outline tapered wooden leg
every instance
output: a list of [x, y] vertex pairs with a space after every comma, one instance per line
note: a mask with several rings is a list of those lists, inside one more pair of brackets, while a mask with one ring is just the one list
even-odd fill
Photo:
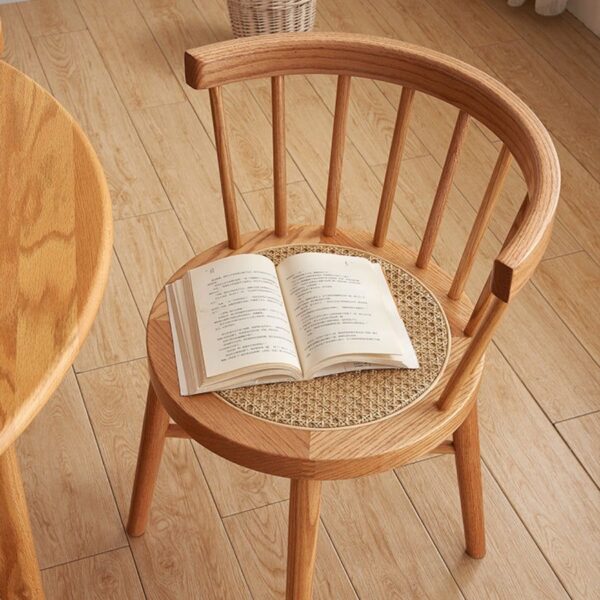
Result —
[[10, 447], [0, 457], [0, 599], [10, 599], [43, 600], [44, 596], [39, 568], [36, 556], [22, 482], [14, 447]]
[[164, 447], [169, 420], [168, 414], [157, 397], [150, 383], [148, 394], [134, 482], [127, 528], [128, 533], [132, 536], [138, 536], [143, 534], [147, 524], [151, 502]]
[[310, 600], [312, 596], [313, 573], [316, 555], [316, 547], [318, 535], [321, 497], [321, 482], [316, 480], [291, 480], [289, 512], [288, 543], [287, 572], [286, 600]]
[[475, 403], [470, 413], [463, 423], [455, 432], [453, 437], [455, 452], [455, 456], [467, 553], [474, 558], [483, 558], [485, 554], [485, 535], [483, 498], [481, 472], [477, 406]]

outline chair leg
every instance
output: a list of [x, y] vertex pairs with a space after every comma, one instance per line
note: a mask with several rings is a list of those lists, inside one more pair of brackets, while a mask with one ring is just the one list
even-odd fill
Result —
[[315, 562], [319, 524], [321, 496], [321, 481], [315, 480], [291, 480], [289, 512], [288, 543], [286, 600], [310, 600], [312, 596], [313, 574]]
[[483, 558], [485, 554], [485, 535], [483, 498], [481, 472], [477, 407], [475, 403], [470, 413], [453, 435], [456, 464], [467, 553], [474, 558]]
[[148, 393], [134, 482], [127, 528], [127, 532], [132, 536], [139, 536], [144, 533], [147, 523], [153, 494], [164, 447], [169, 420], [168, 414], [157, 397], [152, 385], [150, 383]]
[[33, 600], [43, 600], [44, 596], [39, 568], [36, 556], [23, 487], [14, 446], [10, 446], [0, 457], [0, 599], [27, 598]]

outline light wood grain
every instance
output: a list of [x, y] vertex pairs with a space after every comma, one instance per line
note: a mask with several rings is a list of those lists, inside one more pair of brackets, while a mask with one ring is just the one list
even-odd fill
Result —
[[495, 342], [531, 392], [544, 411], [552, 421], [557, 421], [600, 409], [600, 372], [597, 364], [536, 288], [530, 285], [523, 290], [517, 302], [513, 303], [495, 337]]
[[600, 486], [600, 412], [591, 414], [568, 420], [557, 424], [557, 429], [575, 454], [592, 479]]
[[[600, 181], [587, 171], [574, 157], [562, 143], [555, 139], [555, 144], [561, 165], [562, 176], [561, 187], [561, 200], [558, 211], [557, 225], [569, 230], [576, 239], [579, 246], [587, 251], [590, 256], [599, 263], [600, 251], [600, 206], [596, 200], [600, 195]], [[560, 232], [557, 228], [553, 237]], [[559, 254], [565, 254], [570, 252], [563, 252]], [[548, 256], [552, 256], [549, 252]]]
[[[241, 565], [254, 597], [264, 599], [279, 599], [285, 597], [288, 506], [287, 501], [229, 517], [223, 521], [236, 553], [240, 558]], [[354, 599], [356, 596], [340, 561], [325, 529], [321, 527], [317, 544], [317, 559], [315, 569], [313, 596], [315, 600], [329, 600], [333, 598]]]
[[[214, 141], [213, 129], [208, 95], [199, 93], [185, 85], [182, 57], [185, 50], [191, 47], [214, 42], [220, 39], [212, 30], [222, 22], [227, 28], [227, 37], [231, 37], [226, 7], [218, 5], [217, 19], [208, 17], [206, 3], [196, 7], [191, 0], [170, 0], [167, 4], [162, 0], [139, 0], [138, 4], [143, 11], [145, 18], [161, 49], [210, 137]], [[231, 125], [231, 150], [236, 183], [242, 192], [263, 189], [272, 185], [272, 151], [268, 117], [260, 108], [245, 85], [236, 85], [224, 90], [224, 101], [226, 113]], [[292, 161], [288, 158], [286, 169], [289, 182], [302, 181], [302, 176]]]
[[441, 457], [397, 469], [398, 477], [467, 600], [491, 597], [501, 600], [511, 600], [517, 597], [530, 598], [551, 598], [566, 600], [568, 596], [552, 569], [537, 548], [534, 540], [487, 469], [483, 468], [487, 541], [487, 551], [485, 559], [480, 561], [474, 560], [465, 554], [462, 538], [463, 526], [461, 519], [459, 495], [456, 489], [456, 472], [452, 457]]
[[374, 598], [459, 598], [461, 594], [393, 472], [347, 481], [329, 483], [324, 487], [322, 516], [325, 527], [335, 542], [335, 546], [359, 597]]
[[[168, 104], [184, 100], [185, 96], [154, 38], [133, 0], [104, 0], [100, 3], [93, 0], [76, 0], [81, 13], [117, 89], [126, 107], [132, 109]], [[127, 60], [122, 60], [125, 55]]]
[[[555, 69], [552, 65], [535, 53], [528, 52], [525, 41], [517, 41], [481, 48], [479, 51], [483, 59], [494, 69], [494, 73], [526, 100], [562, 143], [567, 145], [576, 158], [592, 173], [597, 167], [597, 158], [600, 152], [600, 140], [592, 133], [600, 127], [600, 114], [594, 106], [580, 96]], [[568, 119], [563, 118], [565, 114], [569, 115]]]
[[59, 388], [42, 412], [16, 443], [22, 469], [24, 485], [34, 531], [37, 552], [42, 569], [123, 546], [126, 541], [110, 487], [76, 380], [71, 369]]
[[587, 598], [595, 593], [600, 576], [600, 566], [595, 557], [595, 549], [600, 542], [600, 493], [553, 427], [549, 426], [548, 422], [523, 385], [501, 355], [493, 348], [489, 348], [486, 364], [486, 377], [482, 380], [480, 414], [482, 454], [487, 465], [561, 581], [570, 595], [575, 598]]
[[[453, 31], [457, 31], [470, 47], [486, 46], [498, 43], [514, 41], [519, 39], [519, 33], [511, 25], [509, 21], [503, 18], [493, 9], [500, 4], [483, 0], [464, 0], [459, 4], [437, 0], [428, 0], [428, 4], [432, 5], [438, 14], [447, 21]], [[517, 12], [507, 6], [502, 12], [515, 14]], [[513, 23], [521, 22], [521, 18], [513, 19]]]
[[[187, 236], [196, 253], [222, 240], [226, 232], [218, 169], [214, 146], [188, 103], [178, 103], [172, 105], [131, 112], [134, 123]], [[256, 228], [256, 223], [246, 205], [240, 198], [238, 205], [239, 224], [242, 231], [249, 231]]]
[[115, 223], [115, 248], [137, 305], [142, 315], [146, 318], [156, 295], [173, 271], [191, 257], [193, 253], [175, 213], [171, 210], [122, 220]]
[[80, 31], [85, 29], [85, 24], [78, 9], [74, 0], [33, 0], [18, 7], [32, 37], [37, 37], [60, 33]]
[[132, 296], [120, 265], [113, 252], [113, 259], [106, 289], [95, 321], [85, 342], [74, 363], [75, 371], [78, 372], [146, 356], [144, 324]]
[[592, 260], [586, 253], [582, 252], [571, 255], [556, 258], [546, 262], [542, 265], [534, 280], [536, 286], [553, 307], [567, 326], [575, 335], [594, 359], [596, 363], [600, 363], [600, 313], [592, 307], [597, 307], [600, 300], [600, 265]]
[[289, 480], [264, 474], [247, 468], [241, 467], [222, 458], [194, 442], [193, 446], [209, 486], [220, 515], [224, 517], [258, 508], [287, 499], [289, 495]]
[[[169, 439], [166, 445], [153, 502], [148, 528], [144, 536], [130, 540], [132, 551], [147, 594], [151, 597], [178, 598], [193, 598], [197, 597], [243, 599], [249, 596], [238, 565], [191, 447], [188, 440]], [[127, 515], [147, 389], [147, 374], [144, 360], [92, 371], [78, 376], [122, 518]]]
[[[575, 17], [566, 11], [552, 19], [545, 19], [536, 14], [533, 6], [527, 5], [520, 11], [511, 10], [509, 6], [493, 0], [484, 0], [502, 19], [547, 61], [575, 90], [597, 108], [600, 91], [600, 62], [597, 57], [597, 44], [598, 38]], [[571, 26], [577, 22], [594, 40], [589, 40], [583, 35], [575, 35]], [[439, 6], [443, 3], [439, 0], [435, 0]], [[455, 7], [449, 6], [450, 11]]]
[[25, 73], [43, 87], [49, 90], [49, 86], [17, 4], [0, 5], [0, 17], [4, 41], [2, 55], [2, 59], [19, 70]]
[[129, 548], [127, 547], [69, 563], [45, 570], [41, 575], [48, 600], [80, 600], [84, 598], [91, 600], [141, 600], [145, 598], [132, 556]]
[[35, 47], [54, 95], [79, 121], [91, 140], [102, 162], [108, 180], [112, 201], [114, 217], [118, 219], [127, 216], [153, 212], [170, 207], [168, 201], [107, 71], [100, 55], [87, 31], [75, 33], [42, 37], [35, 40]]
[[[287, 185], [288, 208], [289, 220], [296, 224], [309, 224], [322, 222], [324, 214], [324, 208], [306, 182], [298, 182]], [[244, 199], [255, 220], [260, 228], [267, 228], [274, 222], [273, 190], [267, 189], [244, 194]]]

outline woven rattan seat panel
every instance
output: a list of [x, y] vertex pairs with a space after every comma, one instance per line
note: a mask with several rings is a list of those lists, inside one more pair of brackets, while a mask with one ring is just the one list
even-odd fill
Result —
[[389, 416], [423, 396], [435, 384], [443, 369], [450, 350], [450, 333], [447, 320], [435, 296], [411, 274], [394, 264], [371, 254], [345, 247], [326, 245], [287, 245], [259, 251], [277, 264], [286, 257], [303, 252], [322, 252], [365, 257], [381, 265], [420, 362], [420, 369], [390, 369], [353, 372], [323, 377], [308, 381], [259, 385], [218, 392], [220, 397], [240, 409], [260, 418], [282, 424], [308, 428], [330, 428], [354, 426], [375, 421]]

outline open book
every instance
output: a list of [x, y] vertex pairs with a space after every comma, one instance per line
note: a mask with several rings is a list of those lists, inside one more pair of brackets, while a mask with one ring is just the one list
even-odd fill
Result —
[[167, 286], [166, 291], [181, 393], [185, 395], [264, 383], [300, 380], [349, 371], [379, 368], [418, 368], [418, 361], [380, 265], [363, 258], [321, 253], [300, 253], [284, 259], [277, 267], [267, 257], [256, 254], [241, 254], [222, 259], [188, 271], [184, 277]]

